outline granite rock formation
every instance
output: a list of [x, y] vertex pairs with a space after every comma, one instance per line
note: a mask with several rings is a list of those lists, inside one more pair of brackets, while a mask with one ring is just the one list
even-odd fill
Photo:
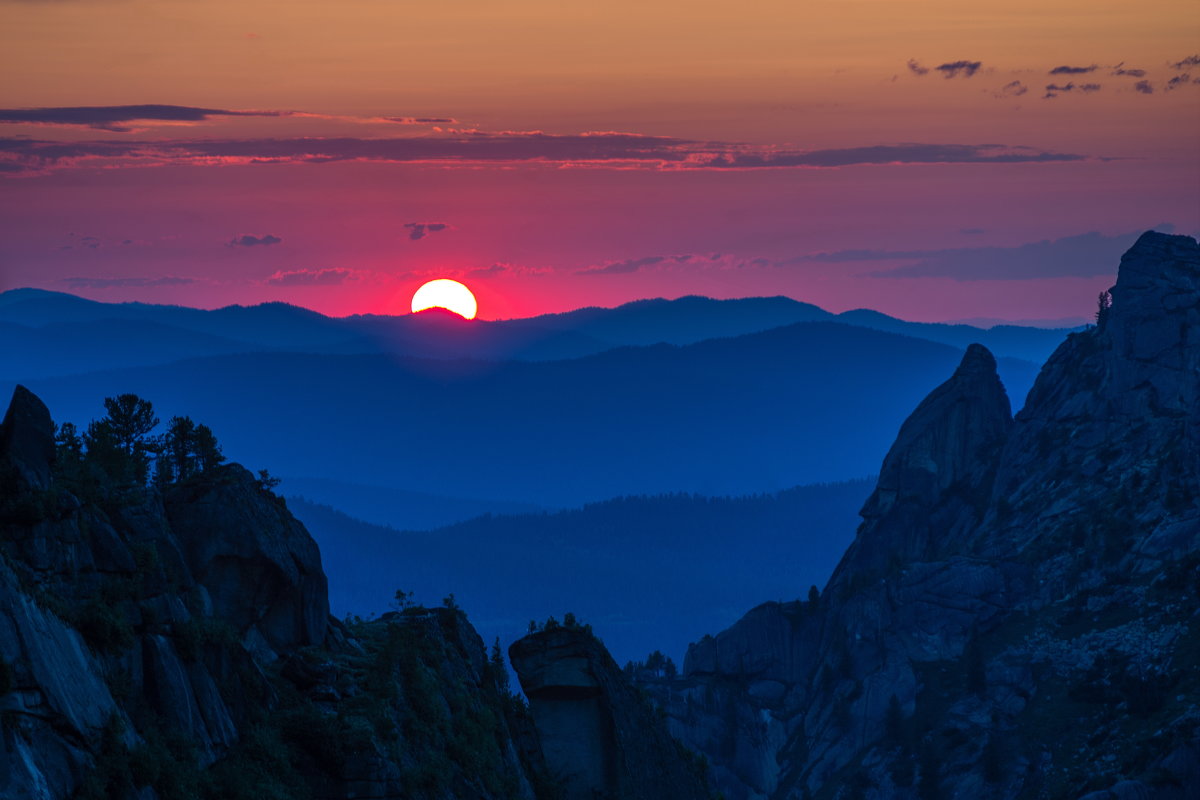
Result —
[[70, 481], [58, 467], [51, 414], [38, 398], [19, 386], [0, 430], [0, 796], [15, 800], [225, 798], [533, 798], [553, 796], [554, 784], [546, 772], [527, 711], [506, 689], [505, 671], [487, 659], [482, 641], [457, 608], [407, 608], [375, 621], [342, 623], [329, 617], [325, 579], [316, 545], [278, 497], [240, 465], [222, 466], [165, 486], [120, 485], [96, 480]]
[[704, 800], [711, 797], [704, 769], [667, 733], [666, 726], [643, 696], [633, 688], [599, 640], [584, 626], [559, 626], [528, 635], [510, 645], [509, 655], [529, 703], [548, 769], [563, 781], [565, 800], [591, 800], [598, 798], [629, 800]]
[[851, 798], [1195, 797], [1200, 789], [1200, 460], [1200, 247], [1189, 237], [1145, 233], [1122, 259], [1116, 284], [1094, 327], [1071, 335], [1051, 356], [1015, 420], [986, 349], [971, 347], [954, 375], [926, 399], [904, 425], [885, 461], [855, 541], [816, 602], [772, 603], [755, 609], [733, 627], [690, 647], [681, 678], [645, 685], [669, 716], [671, 732], [711, 761], [716, 782], [729, 799]]

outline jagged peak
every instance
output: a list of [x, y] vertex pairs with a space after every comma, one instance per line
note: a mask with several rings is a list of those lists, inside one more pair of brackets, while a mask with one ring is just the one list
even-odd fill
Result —
[[976, 343], [971, 343], [968, 347], [952, 379], [958, 379], [963, 380], [975, 377], [986, 379], [993, 378], [998, 381], [997, 362], [992, 353], [983, 345]]
[[897, 500], [907, 497], [933, 503], [942, 491], [963, 480], [977, 470], [979, 450], [1005, 437], [1012, 420], [1009, 399], [997, 373], [995, 358], [986, 347], [973, 343], [967, 350], [952, 377], [932, 391], [902, 425], [896, 440], [883, 462], [876, 491], [864, 510], [864, 516], [875, 516], [885, 511]]

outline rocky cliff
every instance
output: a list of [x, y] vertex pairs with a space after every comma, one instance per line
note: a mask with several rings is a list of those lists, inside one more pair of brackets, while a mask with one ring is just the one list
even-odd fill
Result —
[[238, 465], [221, 466], [160, 487], [68, 478], [56, 460], [54, 426], [46, 406], [24, 388], [17, 389], [0, 430], [0, 794], [14, 800], [68, 798], [529, 798], [553, 796], [535, 733], [524, 706], [508, 692], [504, 665], [489, 662], [480, 638], [457, 608], [407, 608], [371, 622], [342, 623], [329, 617], [325, 578], [316, 544], [265, 484]]
[[730, 629], [690, 647], [681, 679], [646, 685], [669, 716], [671, 731], [712, 762], [717, 783], [731, 800], [802, 798], [1194, 797], [1200, 794], [1200, 447], [1200, 250], [1193, 239], [1150, 232], [1123, 257], [1116, 285], [1094, 328], [1071, 335], [1049, 360], [1015, 420], [988, 351], [973, 345], [952, 378], [932, 392], [905, 423], [884, 462], [855, 540], [818, 599], [758, 607]]
[[509, 649], [511, 661], [527, 697], [549, 769], [563, 780], [564, 800], [593, 800], [597, 798], [620, 798], [624, 800], [705, 800], [710, 797], [705, 767], [668, 734], [665, 724], [644, 697], [631, 685], [598, 639], [586, 627], [557, 625], [515, 641]]

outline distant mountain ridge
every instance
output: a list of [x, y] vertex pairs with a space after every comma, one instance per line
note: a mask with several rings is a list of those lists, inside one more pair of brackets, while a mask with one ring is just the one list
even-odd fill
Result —
[[68, 294], [34, 289], [15, 289], [0, 294], [0, 328], [15, 345], [0, 352], [0, 375], [15, 379], [32, 379], [133, 366], [146, 366], [190, 358], [244, 352], [278, 351], [343, 354], [383, 353], [424, 358], [540, 361], [578, 358], [626, 345], [691, 344], [710, 339], [733, 337], [803, 322], [833, 322], [912, 336], [963, 348], [972, 341], [985, 344], [998, 355], [1041, 362], [1068, 331], [1004, 325], [987, 329], [961, 325], [905, 322], [874, 311], [858, 310], [836, 314], [783, 296], [719, 300], [695, 296], [637, 301], [614, 308], [587, 308], [523, 319], [467, 322], [447, 314], [430, 313], [396, 316], [360, 315], [334, 319], [304, 308], [278, 302], [204, 310], [180, 306], [97, 302]]
[[681, 660], [686, 643], [706, 631], [732, 623], [740, 609], [766, 600], [785, 598], [796, 581], [823, 584], [851, 539], [858, 511], [872, 486], [866, 479], [844, 483], [798, 487], [774, 494], [739, 497], [680, 495], [622, 497], [555, 512], [481, 516], [430, 531], [401, 531], [356, 520], [330, 507], [291, 496], [287, 505], [318, 542], [331, 587], [330, 604], [335, 615], [385, 612], [396, 588], [414, 592], [418, 600], [432, 601], [453, 593], [464, 606], [474, 610], [474, 623], [487, 642], [497, 635], [506, 643], [526, 632], [528, 620], [543, 617], [547, 609], [570, 610], [603, 629], [605, 642], [618, 660], [639, 659], [658, 648]]
[[358, 520], [371, 524], [403, 530], [430, 530], [488, 514], [528, 514], [547, 510], [536, 505], [511, 502], [500, 499], [487, 499], [405, 491], [395, 488], [309, 477], [280, 476], [282, 482], [277, 492], [289, 499], [333, 507]]
[[[684, 491], [712, 495], [742, 495], [805, 484], [858, 478], [875, 470], [895, 428], [928, 385], [959, 361], [960, 350], [924, 340], [829, 322], [811, 322], [683, 346], [624, 347], [577, 359], [539, 362], [411, 359], [385, 355], [330, 355], [282, 352], [238, 354], [28, 382], [69, 420], [85, 422], [95, 414], [95, 398], [130, 392], [152, 399], [163, 414], [187, 414], [221, 428], [228, 452], [244, 464], [286, 464], [288, 473], [350, 483], [369, 483], [423, 493], [507, 500], [546, 507], [578, 505], [607, 497]], [[1037, 371], [1033, 363], [1003, 359], [1000, 371], [1013, 395], [1023, 395]]]

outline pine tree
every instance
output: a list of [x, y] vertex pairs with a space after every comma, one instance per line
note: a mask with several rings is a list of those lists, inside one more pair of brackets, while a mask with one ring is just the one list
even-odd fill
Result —
[[84, 458], [83, 441], [79, 435], [76, 426], [72, 423], [66, 422], [56, 428], [55, 436], [56, 454], [55, 465], [58, 473], [71, 482], [76, 482], [81, 478]]
[[145, 436], [160, 422], [154, 413], [152, 404], [134, 394], [121, 394], [114, 398], [105, 398], [104, 403], [107, 413], [106, 419], [117, 442], [124, 450], [127, 455], [132, 456], [137, 452], [139, 445], [144, 445]]
[[168, 465], [175, 481], [183, 481], [195, 473], [196, 466], [194, 457], [196, 425], [189, 417], [174, 416], [169, 422], [167, 431], [162, 442], [163, 452], [162, 460]]
[[207, 425], [201, 424], [196, 426], [194, 434], [194, 452], [198, 469], [203, 472], [213, 469], [226, 460], [211, 429]]
[[150, 457], [158, 448], [156, 443], [147, 439], [147, 435], [159, 422], [153, 411], [152, 404], [133, 394], [124, 394], [104, 399], [107, 417], [89, 425], [85, 438], [90, 456], [94, 445], [100, 449], [92, 461], [114, 480], [124, 483], [145, 484], [149, 476]]
[[506, 664], [498, 635], [495, 639], [491, 650], [490, 659], [491, 670], [497, 687], [500, 691], [506, 694], [510, 691], [510, 681]]

